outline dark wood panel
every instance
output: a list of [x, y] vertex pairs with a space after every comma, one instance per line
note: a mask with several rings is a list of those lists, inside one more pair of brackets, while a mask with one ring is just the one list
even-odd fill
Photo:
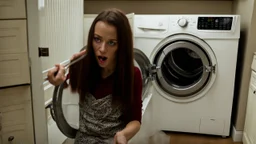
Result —
[[99, 13], [100, 11], [104, 9], [113, 7], [121, 9], [127, 13], [129, 13], [133, 12], [137, 14], [232, 14], [233, 2], [231, 1], [197, 1], [193, 1], [189, 0], [185, 1], [178, 0], [180, 1], [160, 1], [156, 0], [142, 1], [124, 1], [120, 0], [116, 1], [97, 1], [89, 0], [91, 1], [86, 0], [88, 1], [84, 1], [84, 13], [89, 14]]

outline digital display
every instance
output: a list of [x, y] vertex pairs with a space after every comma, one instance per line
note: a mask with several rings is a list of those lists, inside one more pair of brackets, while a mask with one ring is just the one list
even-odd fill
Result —
[[197, 28], [200, 30], [231, 30], [232, 25], [233, 17], [199, 17], [198, 19], [198, 23]]

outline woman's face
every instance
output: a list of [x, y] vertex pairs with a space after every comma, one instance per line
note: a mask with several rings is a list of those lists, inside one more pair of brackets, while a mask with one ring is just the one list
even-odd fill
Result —
[[95, 26], [93, 42], [93, 46], [96, 58], [98, 63], [100, 67], [109, 69], [114, 68], [115, 64], [116, 64], [116, 54], [118, 47], [117, 36], [117, 32], [115, 27], [107, 23], [102, 21], [98, 21]]

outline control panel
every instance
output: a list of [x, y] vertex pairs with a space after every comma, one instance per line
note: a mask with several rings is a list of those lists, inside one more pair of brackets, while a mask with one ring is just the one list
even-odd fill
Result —
[[233, 17], [198, 17], [198, 21], [197, 28], [200, 30], [231, 30], [232, 27]]

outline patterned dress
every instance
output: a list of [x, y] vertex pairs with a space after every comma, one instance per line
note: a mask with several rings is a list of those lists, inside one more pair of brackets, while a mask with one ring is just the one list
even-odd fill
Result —
[[122, 115], [122, 110], [121, 105], [114, 107], [111, 105], [112, 99], [112, 95], [109, 95], [100, 99], [96, 99], [92, 94], [88, 94], [86, 97], [84, 104], [80, 104], [80, 119], [79, 117], [80, 127], [79, 131], [77, 134], [75, 144], [111, 144], [113, 143], [113, 139], [116, 133], [116, 132], [120, 131], [125, 128], [125, 124], [122, 120], [118, 120]]
[[[113, 144], [113, 140], [116, 133], [124, 129], [127, 124], [119, 118], [122, 116], [123, 109], [121, 105], [118, 105], [114, 107], [112, 105], [112, 92], [113, 76], [109, 77], [101, 80], [98, 85], [94, 92], [86, 95], [84, 102], [79, 104], [80, 109], [79, 124], [79, 130], [76, 136], [75, 140], [75, 144]], [[141, 98], [142, 90], [142, 80], [140, 70], [135, 66], [134, 81], [135, 79], [134, 86], [134, 90], [135, 100], [134, 104], [132, 108], [133, 113], [131, 119], [128, 121], [136, 120], [141, 121], [141, 112], [142, 102]]]

